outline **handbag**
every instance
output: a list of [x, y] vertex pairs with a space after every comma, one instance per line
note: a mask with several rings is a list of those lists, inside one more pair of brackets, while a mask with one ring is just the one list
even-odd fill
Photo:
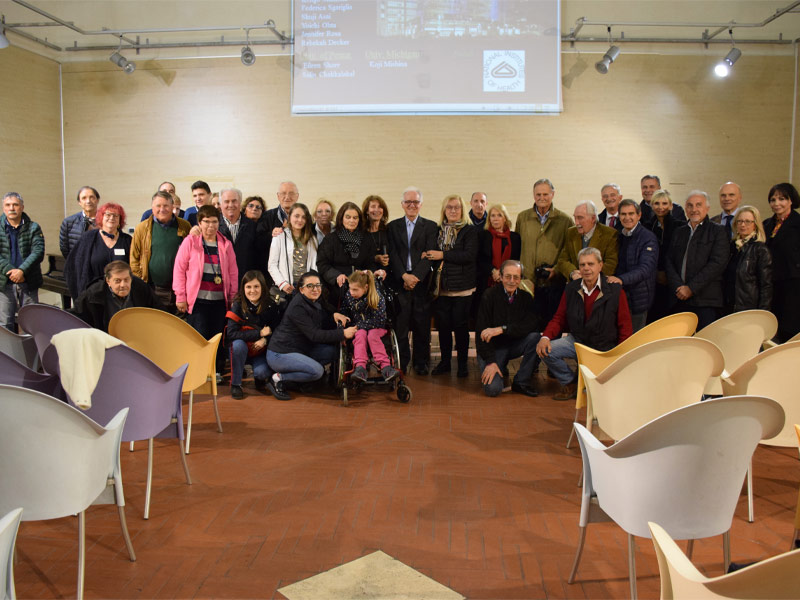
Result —
[[443, 261], [440, 261], [437, 269], [433, 275], [431, 283], [431, 295], [434, 300], [439, 297], [441, 290], [441, 279], [442, 273]]
[[[242, 324], [247, 322], [233, 311], [227, 311], [226, 317], [240, 324], [240, 329], [243, 331], [252, 330], [256, 330], [256, 328], [250, 325]], [[254, 349], [255, 342], [246, 342], [248, 349], [248, 357], [252, 357], [260, 355], [266, 352], [267, 347], [265, 346], [259, 350]]]

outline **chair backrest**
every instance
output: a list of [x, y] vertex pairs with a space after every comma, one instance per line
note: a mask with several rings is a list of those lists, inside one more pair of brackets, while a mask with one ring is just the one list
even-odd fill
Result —
[[18, 325], [33, 337], [43, 369], [48, 373], [53, 374], [57, 372], [55, 348], [49, 343], [52, 336], [62, 331], [79, 328], [90, 328], [90, 326], [78, 317], [56, 307], [43, 304], [34, 304], [21, 307], [18, 314]]
[[797, 597], [800, 586], [800, 549], [764, 560], [732, 573], [713, 578], [707, 578], [695, 567], [663, 527], [655, 523], [649, 523], [658, 562], [661, 580], [661, 599], [666, 600], [725, 598], [734, 599], [781, 599]]
[[602, 429], [613, 439], [618, 440], [657, 417], [677, 408], [699, 401], [709, 376], [719, 375], [723, 367], [723, 356], [713, 343], [698, 338], [684, 337], [656, 340], [635, 348], [619, 358], [597, 375], [590, 372], [584, 366], [580, 366], [591, 401], [593, 413]]
[[742, 365], [722, 381], [724, 395], [740, 395], [744, 394], [764, 396], [775, 399], [783, 408], [786, 414], [786, 424], [774, 438], [761, 440], [764, 444], [776, 446], [789, 447], [794, 446], [796, 442], [792, 424], [800, 422], [800, 360], [800, 342], [787, 342], [756, 355]]
[[0, 597], [3, 600], [15, 598], [15, 591], [13, 573], [14, 551], [15, 542], [19, 524], [23, 510], [22, 508], [17, 508], [12, 510], [0, 519]]
[[[725, 360], [725, 367], [722, 377], [727, 376], [760, 351], [764, 342], [772, 338], [776, 333], [778, 324], [775, 316], [771, 312], [763, 310], [748, 310], [731, 314], [715, 321], [696, 333], [695, 337], [708, 340], [716, 344], [722, 352]], [[705, 393], [718, 395], [723, 393], [720, 379], [716, 377], [709, 380]]]
[[165, 371], [171, 373], [184, 364], [188, 363], [189, 367], [185, 377], [183, 391], [204, 391], [216, 395], [215, 358], [221, 334], [207, 340], [186, 322], [166, 312], [154, 309], [137, 307], [120, 311], [113, 316], [109, 324], [109, 333], [127, 344], [147, 357]]
[[114, 475], [118, 462], [122, 432], [128, 412], [125, 408], [113, 415], [106, 427], [102, 427], [78, 410], [57, 399], [35, 391], [13, 386], [0, 385], [0, 457], [0, 481], [5, 482], [0, 488], [0, 514], [20, 506], [24, 508], [23, 521], [59, 518], [81, 512], [95, 501], [106, 488], [108, 479]]
[[119, 345], [106, 350], [103, 368], [92, 396], [92, 406], [83, 413], [99, 422], [104, 422], [123, 408], [130, 409], [121, 440], [128, 442], [158, 437], [184, 439], [181, 405], [181, 392], [186, 365], [180, 366], [171, 377], [145, 356], [127, 346]]
[[46, 373], [42, 374], [34, 371], [5, 353], [0, 352], [0, 384], [12, 385], [38, 391], [60, 399], [65, 399], [58, 376], [55, 374], [51, 375]]
[[783, 427], [784, 415], [779, 403], [767, 398], [739, 396], [705, 401], [688, 405], [658, 417], [608, 448], [604, 446], [582, 425], [575, 423], [584, 462], [584, 495], [596, 494], [600, 508], [627, 532], [635, 536], [650, 537], [648, 521], [658, 522], [676, 539], [695, 539], [721, 534], [729, 530], [746, 472], [756, 446], [763, 436], [772, 435]]
[[37, 368], [38, 355], [36, 346], [33, 337], [29, 335], [19, 335], [0, 325], [0, 350], [13, 358], [19, 362], [33, 369]]

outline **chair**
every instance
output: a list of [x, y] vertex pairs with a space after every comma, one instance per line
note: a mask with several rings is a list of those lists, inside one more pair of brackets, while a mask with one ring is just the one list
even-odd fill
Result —
[[117, 504], [123, 536], [132, 562], [136, 559], [127, 529], [123, 488], [119, 460], [119, 449], [128, 411], [124, 409], [113, 415], [106, 427], [102, 427], [76, 409], [58, 400], [35, 391], [12, 386], [0, 385], [0, 455], [0, 482], [0, 514], [20, 505], [25, 509], [21, 520], [28, 521], [53, 519], [78, 514], [79, 543], [77, 597], [83, 597], [85, 557], [85, 510], [90, 504]]
[[695, 403], [662, 415], [608, 448], [601, 443], [582, 425], [574, 423], [582, 453], [584, 479], [579, 521], [580, 539], [569, 583], [574, 582], [584, 544], [587, 524], [612, 519], [628, 534], [629, 572], [631, 598], [636, 598], [635, 559], [635, 536], [650, 537], [649, 521], [658, 522], [676, 539], [697, 539], [723, 534], [724, 562], [726, 571], [729, 563], [728, 534], [747, 466], [760, 439], [774, 435], [783, 426], [784, 414], [779, 404], [768, 398], [740, 396]]
[[742, 599], [759, 598], [765, 600], [797, 597], [800, 586], [800, 550], [786, 553], [764, 560], [732, 573], [712, 578], [705, 577], [690, 561], [671, 537], [660, 525], [650, 522], [649, 526], [657, 557], [661, 581], [661, 599], [669, 600], [719, 598]]
[[22, 329], [32, 335], [38, 352], [40, 363], [45, 372], [52, 374], [58, 373], [56, 353], [50, 342], [51, 337], [55, 334], [68, 329], [85, 328], [91, 327], [78, 317], [58, 308], [43, 304], [34, 304], [19, 308], [17, 323]]
[[153, 438], [177, 438], [180, 451], [180, 456], [187, 484], [191, 485], [191, 478], [185, 456], [183, 442], [184, 438], [181, 405], [181, 389], [187, 368], [185, 364], [178, 368], [171, 377], [142, 354], [124, 345], [119, 345], [106, 350], [105, 359], [98, 383], [92, 395], [92, 407], [82, 412], [98, 422], [104, 422], [122, 408], [129, 408], [130, 412], [122, 436], [122, 441], [148, 440], [148, 455], [144, 519], [148, 519], [152, 485], [153, 457]]
[[189, 401], [186, 438], [186, 454], [190, 452], [194, 392], [213, 394], [213, 405], [219, 433], [223, 431], [218, 407], [215, 359], [218, 345], [221, 339], [221, 333], [207, 340], [186, 322], [166, 312], [148, 308], [129, 308], [115, 314], [109, 324], [109, 333], [143, 354], [168, 373], [173, 372], [180, 366], [188, 362], [189, 366], [184, 382], [183, 392], [189, 392]]
[[[795, 518], [795, 527], [793, 535], [791, 548], [800, 548], [800, 488], [798, 491], [798, 500]], [[798, 443], [800, 446], [800, 425], [795, 424], [795, 428], [798, 439]]]
[[[788, 342], [769, 349], [754, 356], [721, 381], [724, 395], [740, 395], [745, 394], [769, 397], [777, 401], [784, 409], [786, 416], [786, 423], [782, 430], [775, 435], [762, 440], [763, 444], [774, 446], [789, 447], [796, 445], [796, 438], [791, 424], [800, 422], [800, 398], [797, 391], [800, 384], [800, 342]], [[751, 523], [754, 519], [752, 481], [752, 469], [748, 473], [748, 518]]]
[[[691, 336], [695, 331], [698, 319], [693, 313], [685, 312], [668, 316], [651, 323], [634, 334], [614, 348], [605, 352], [600, 352], [581, 344], [575, 344], [578, 365], [586, 365], [594, 373], [599, 373], [618, 358], [632, 349], [652, 341], [674, 337]], [[580, 409], [587, 405], [587, 411], [592, 410], [588, 406], [583, 377], [579, 369], [577, 389], [575, 422], [577, 421]], [[566, 448], [570, 448], [574, 432], [571, 428]]]
[[23, 510], [22, 508], [12, 509], [6, 516], [0, 518], [0, 600], [12, 600], [16, 599], [15, 592], [13, 572], [14, 552], [15, 542], [19, 524]]
[[38, 355], [36, 345], [31, 335], [19, 335], [0, 325], [0, 350], [31, 369], [38, 370]]
[[4, 353], [0, 351], [0, 384], [12, 385], [38, 391], [51, 396], [64, 400], [66, 399], [58, 376], [40, 373], [31, 369]]
[[614, 440], [618, 440], [652, 420], [672, 410], [701, 400], [704, 387], [710, 376], [719, 374], [723, 368], [723, 357], [719, 349], [709, 341], [693, 337], [677, 337], [653, 341], [633, 349], [619, 358], [596, 376], [584, 365], [580, 365], [590, 401], [587, 407], [586, 427], [590, 429], [595, 418], [601, 429]]
[[736, 370], [746, 361], [757, 354], [761, 349], [763, 344], [775, 335], [778, 325], [776, 317], [771, 312], [763, 310], [748, 310], [731, 314], [715, 321], [696, 333], [695, 337], [708, 340], [716, 344], [723, 353], [725, 369], [721, 375], [710, 378], [704, 392], [708, 395], [723, 395], [723, 390], [720, 377], [725, 377]]

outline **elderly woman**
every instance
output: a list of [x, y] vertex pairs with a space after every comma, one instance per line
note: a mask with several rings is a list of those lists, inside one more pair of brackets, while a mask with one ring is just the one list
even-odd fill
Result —
[[324, 198], [320, 198], [314, 208], [314, 230], [318, 246], [321, 244], [323, 239], [333, 231], [332, 221], [336, 212], [333, 203]]
[[265, 201], [259, 196], [251, 196], [246, 198], [242, 212], [244, 217], [257, 223], [266, 209]]
[[770, 310], [772, 301], [772, 265], [771, 254], [765, 243], [765, 235], [758, 209], [752, 206], [743, 206], [736, 211], [731, 230], [735, 231], [731, 246], [731, 256], [724, 274], [723, 287], [726, 313], [755, 309]]
[[385, 202], [380, 196], [375, 195], [371, 195], [366, 197], [362, 205], [362, 212], [364, 216], [364, 229], [372, 239], [373, 244], [377, 250], [375, 258], [376, 266], [387, 267], [389, 263], [387, 226], [389, 215], [388, 207]]
[[672, 212], [673, 205], [669, 190], [663, 189], [653, 193], [650, 206], [653, 210], [655, 217], [649, 225], [659, 243], [659, 254], [657, 276], [654, 301], [648, 313], [647, 323], [652, 322], [670, 314], [670, 304], [672, 295], [667, 286], [664, 262], [672, 236], [676, 228], [686, 223], [674, 218]]
[[[225, 316], [238, 289], [238, 270], [232, 243], [219, 232], [220, 213], [213, 205], [204, 205], [197, 210], [197, 222], [201, 232], [200, 236], [190, 235], [182, 242], [175, 259], [173, 270], [173, 287], [176, 297], [176, 307], [179, 313], [188, 313], [187, 322], [207, 339], [223, 331], [226, 323]], [[218, 348], [216, 365], [218, 374], [224, 369], [225, 357], [222, 344]]]
[[284, 384], [288, 382], [304, 383], [320, 379], [324, 373], [324, 366], [336, 360], [339, 343], [344, 339], [352, 339], [357, 331], [357, 327], [337, 328], [336, 323], [344, 325], [347, 318], [333, 310], [321, 297], [322, 284], [319, 275], [314, 271], [309, 271], [301, 276], [298, 282], [299, 294], [292, 299], [283, 316], [281, 322], [270, 341], [267, 351], [267, 362], [274, 373], [266, 387], [278, 400], [291, 400]]
[[435, 375], [451, 372], [452, 337], [455, 336], [458, 365], [457, 377], [468, 377], [467, 365], [469, 341], [469, 314], [473, 295], [476, 289], [476, 265], [478, 249], [478, 229], [470, 224], [469, 207], [459, 195], [449, 195], [444, 198], [441, 209], [440, 226], [437, 242], [438, 250], [423, 251], [423, 257], [440, 262], [436, 276], [438, 287], [434, 310], [441, 352], [441, 360], [431, 373]]
[[91, 229], [82, 235], [79, 242], [71, 251], [67, 258], [64, 274], [72, 298], [77, 298], [93, 281], [104, 278], [104, 267], [115, 259], [129, 262], [131, 242], [131, 236], [123, 231], [126, 221], [126, 215], [122, 206], [112, 203], [106, 203], [97, 208], [96, 221], [99, 225], [99, 229]]
[[[361, 226], [362, 213], [358, 206], [351, 202], [346, 202], [338, 211], [335, 223], [335, 231], [330, 235], [326, 236], [319, 248], [317, 259], [318, 270], [328, 288], [330, 301], [338, 308], [347, 278], [354, 270], [372, 270], [376, 268], [375, 257], [378, 253], [371, 238]], [[385, 271], [375, 271], [376, 276], [385, 277]]]
[[317, 259], [317, 239], [314, 234], [314, 228], [308, 208], [303, 203], [295, 203], [289, 211], [288, 220], [289, 226], [283, 229], [281, 234], [272, 238], [269, 256], [268, 266], [269, 274], [278, 290], [286, 294], [292, 294], [295, 290], [294, 284], [303, 273], [316, 269]]
[[800, 311], [797, 305], [797, 300], [800, 295], [800, 216], [793, 210], [800, 207], [800, 196], [796, 188], [791, 183], [781, 183], [773, 186], [770, 190], [768, 196], [769, 205], [774, 214], [763, 222], [767, 244], [772, 256], [773, 293], [772, 310], [778, 320], [777, 338], [782, 343], [800, 332]]

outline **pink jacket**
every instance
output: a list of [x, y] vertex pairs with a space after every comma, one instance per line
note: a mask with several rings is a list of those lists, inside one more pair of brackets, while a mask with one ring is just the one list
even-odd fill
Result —
[[[188, 302], [188, 311], [191, 315], [200, 287], [204, 265], [204, 252], [201, 236], [188, 235], [179, 248], [174, 264], [172, 286], [176, 296], [176, 302]], [[233, 247], [230, 241], [217, 231], [217, 241], [226, 307], [230, 307], [232, 301], [238, 290], [238, 271]]]

